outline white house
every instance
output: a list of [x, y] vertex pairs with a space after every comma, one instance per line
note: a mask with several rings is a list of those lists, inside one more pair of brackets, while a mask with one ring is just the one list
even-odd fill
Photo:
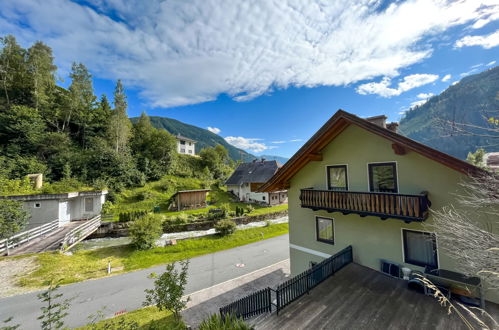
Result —
[[23, 207], [28, 210], [31, 216], [26, 229], [30, 229], [52, 221], [58, 219], [61, 226], [71, 221], [91, 218], [96, 215], [100, 214], [108, 192], [106, 189], [102, 191], [94, 191], [74, 192], [59, 194], [46, 194], [26, 195], [6, 196], [0, 197], [3, 198], [21, 201], [23, 202]]
[[177, 143], [177, 152], [181, 154], [195, 155], [195, 147], [196, 141], [180, 135], [176, 135]]
[[260, 160], [261, 161], [255, 160], [249, 163], [243, 163], [239, 165], [226, 182], [227, 190], [231, 192], [238, 197], [241, 202], [257, 202], [272, 205], [287, 203], [287, 191], [260, 192], [256, 192], [256, 190], [275, 174], [281, 165], [274, 160], [270, 161]]

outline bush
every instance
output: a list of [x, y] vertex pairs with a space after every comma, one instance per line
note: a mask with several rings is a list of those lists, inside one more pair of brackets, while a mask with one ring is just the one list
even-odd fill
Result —
[[129, 222], [138, 220], [144, 217], [148, 214], [149, 214], [149, 211], [144, 210], [141, 210], [137, 211], [133, 211], [123, 212], [119, 214], [119, 222]]
[[138, 201], [143, 201], [151, 199], [153, 199], [155, 196], [153, 192], [145, 190], [147, 191], [141, 191], [136, 194], [136, 196], [135, 196]]
[[236, 228], [236, 224], [233, 220], [227, 219], [222, 219], [215, 224], [215, 231], [221, 236], [226, 236], [231, 234], [235, 232]]
[[245, 323], [242, 319], [238, 318], [234, 315], [230, 314], [223, 317], [219, 314], [213, 314], [207, 319], [203, 320], [199, 327], [199, 330], [249, 330], [252, 328]]
[[229, 203], [224, 203], [220, 205], [220, 209], [222, 213], [222, 218], [227, 218], [230, 214], [231, 208]]
[[235, 214], [237, 217], [242, 216], [245, 214], [245, 211], [243, 207], [236, 206]]
[[132, 243], [137, 249], [142, 250], [149, 249], [155, 246], [155, 241], [161, 236], [162, 232], [162, 224], [161, 220], [157, 217], [150, 215], [144, 217], [132, 222], [129, 227], [129, 235], [132, 241]]
[[255, 209], [253, 205], [248, 205], [246, 209], [248, 213], [250, 213], [254, 211]]
[[113, 208], [114, 205], [113, 204], [111, 201], [106, 201], [103, 205], [101, 211], [102, 214], [111, 214], [111, 212]]

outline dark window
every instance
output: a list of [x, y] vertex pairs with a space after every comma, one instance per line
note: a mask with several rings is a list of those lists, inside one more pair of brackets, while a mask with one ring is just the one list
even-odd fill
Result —
[[436, 236], [432, 233], [408, 230], [403, 229], [403, 235], [404, 257], [404, 262], [407, 263], [424, 267], [428, 266], [433, 269], [439, 268], [438, 267]]
[[265, 200], [265, 196], [262, 196], [262, 200]]
[[34, 204], [34, 208], [40, 208], [41, 207], [41, 203], [38, 203], [38, 202]]
[[332, 166], [327, 166], [327, 170], [328, 190], [348, 190], [347, 167], [346, 165], [336, 165]]
[[185, 141], [181, 140], [180, 143], [181, 145], [185, 145]]
[[330, 218], [316, 217], [316, 231], [317, 241], [323, 242], [331, 244], [334, 244], [334, 228], [333, 219]]
[[396, 193], [398, 192], [397, 183], [396, 163], [384, 163], [370, 164], [368, 165], [369, 175], [369, 183], [371, 192], [387, 192]]

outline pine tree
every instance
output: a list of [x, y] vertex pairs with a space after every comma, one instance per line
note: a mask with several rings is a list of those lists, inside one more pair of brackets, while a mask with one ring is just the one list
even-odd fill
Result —
[[33, 86], [32, 85], [33, 107], [37, 110], [41, 107], [47, 107], [47, 103], [49, 102], [50, 94], [54, 88], [56, 83], [55, 72], [57, 68], [53, 63], [54, 59], [51, 48], [41, 42], [36, 42], [33, 46], [28, 49], [27, 56], [27, 61], [28, 71], [31, 77]]
[[128, 143], [131, 137], [131, 133], [132, 125], [127, 115], [127, 106], [126, 97], [123, 86], [120, 79], [117, 83], [114, 94], [114, 105], [115, 107], [112, 114], [109, 126], [109, 136], [116, 152], [124, 152], [128, 150]]

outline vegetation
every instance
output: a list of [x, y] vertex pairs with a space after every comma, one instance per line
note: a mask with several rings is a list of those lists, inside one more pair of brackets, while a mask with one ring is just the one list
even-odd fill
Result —
[[[39, 267], [35, 270], [22, 277], [19, 281], [20, 285], [38, 288], [44, 286], [45, 279], [49, 276], [55, 280], [60, 280], [61, 284], [73, 283], [89, 279], [107, 276], [107, 264], [111, 261], [112, 268], [121, 270], [113, 271], [115, 273], [131, 271], [191, 258], [255, 242], [288, 233], [288, 224], [277, 224], [267, 227], [238, 230], [232, 235], [225, 237], [221, 237], [214, 235], [196, 239], [180, 240], [177, 244], [164, 247], [156, 247], [149, 250], [139, 251], [132, 246], [108, 247], [94, 250], [82, 251], [75, 251], [71, 256], [53, 252], [40, 253], [35, 256]], [[31, 257], [30, 255], [15, 258]]]
[[8, 238], [25, 228], [29, 217], [29, 213], [22, 207], [22, 202], [16, 201], [14, 200], [0, 199], [0, 239]]
[[199, 327], [199, 330], [250, 330], [251, 327], [245, 323], [242, 319], [238, 318], [234, 315], [226, 315], [225, 317], [221, 317], [220, 314], [213, 314], [207, 319], [202, 322]]
[[61, 301], [62, 297], [62, 294], [56, 292], [60, 286], [59, 284], [54, 284], [54, 282], [49, 282], [49, 286], [47, 290], [37, 295], [38, 299], [46, 305], [41, 307], [42, 315], [37, 318], [41, 321], [41, 330], [47, 330], [60, 329], [64, 328], [64, 319], [68, 314], [67, 310], [69, 309], [71, 299], [65, 299]]
[[161, 220], [151, 215], [148, 215], [132, 222], [129, 227], [129, 235], [132, 241], [133, 246], [140, 250], [146, 250], [151, 248], [155, 246], [156, 240], [160, 237], [163, 232]]
[[125, 313], [127, 314], [120, 315], [110, 319], [98, 321], [92, 319], [92, 323], [83, 327], [77, 329], [82, 330], [120, 330], [125, 329], [129, 330], [133, 329], [146, 330], [156, 329], [181, 330], [186, 329], [186, 326], [181, 322], [176, 321], [171, 313], [166, 313], [163, 311], [159, 311], [156, 306], [152, 306]]
[[223, 219], [218, 221], [215, 225], [215, 230], [218, 235], [223, 236], [227, 236], [233, 234], [236, 230], [236, 224], [233, 220], [227, 219]]
[[483, 148], [478, 148], [474, 153], [470, 152], [468, 154], [466, 160], [469, 163], [481, 168], [485, 168], [486, 166], [486, 164], [484, 162], [484, 156], [486, 152], [485, 151]]
[[165, 310], [173, 314], [176, 321], [181, 322], [181, 317], [180, 312], [185, 308], [190, 298], [183, 299], [186, 283], [187, 285], [187, 275], [189, 260], [183, 260], [179, 262], [180, 270], [175, 269], [176, 263], [174, 262], [166, 265], [166, 271], [159, 276], [155, 274], [151, 274], [151, 278], [155, 278], [153, 289], [146, 289], [146, 299], [143, 305], [146, 306], [154, 305], [161, 311]]
[[[209, 184], [214, 180], [223, 181], [231, 170], [234, 164], [224, 146], [212, 144], [201, 151], [201, 157], [178, 157], [176, 150], [176, 138], [163, 129], [156, 129], [144, 113], [133, 126], [127, 115], [126, 95], [121, 81], [117, 80], [112, 106], [104, 94], [99, 99], [94, 95], [92, 76], [83, 63], [73, 63], [70, 74], [71, 82], [67, 89], [56, 85], [56, 68], [51, 48], [39, 41], [28, 49], [21, 47], [13, 36], [0, 37], [0, 84], [2, 88], [0, 94], [0, 194], [12, 194], [66, 192], [77, 190], [108, 187], [116, 193], [134, 187], [141, 187], [150, 181], [158, 180], [166, 174], [174, 176], [196, 178]], [[44, 184], [43, 191], [34, 191], [25, 176], [30, 173], [42, 173], [49, 184]], [[141, 200], [150, 200], [145, 194]]]
[[427, 102], [408, 111], [400, 123], [400, 132], [404, 135], [462, 159], [466, 158], [468, 152], [473, 152], [483, 146], [485, 150], [494, 151], [499, 135], [499, 131], [493, 117], [499, 107], [499, 66], [480, 73], [465, 77], [457, 84], [451, 86], [439, 95], [431, 97]]

